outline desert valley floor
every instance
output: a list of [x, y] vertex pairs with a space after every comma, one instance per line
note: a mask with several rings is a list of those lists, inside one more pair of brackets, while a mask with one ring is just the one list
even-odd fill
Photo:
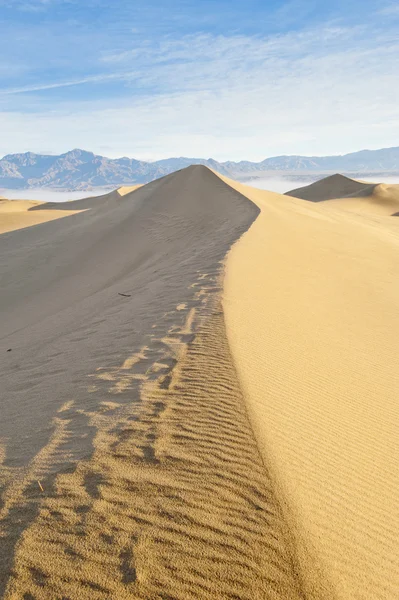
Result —
[[363, 183], [337, 175], [284, 195], [259, 190], [222, 177], [203, 166], [192, 166], [140, 187], [120, 189], [103, 196], [63, 203], [0, 200], [0, 597], [9, 600], [395, 600], [399, 590], [399, 424], [398, 420], [399, 374], [397, 363], [399, 328], [399, 186]]

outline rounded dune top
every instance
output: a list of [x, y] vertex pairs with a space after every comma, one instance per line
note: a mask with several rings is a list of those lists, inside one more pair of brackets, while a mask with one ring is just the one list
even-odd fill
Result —
[[336, 174], [320, 180], [307, 186], [305, 186], [286, 192], [286, 195], [295, 197], [306, 200], [315, 201], [320, 201], [349, 196], [361, 196], [371, 194], [373, 189], [378, 184], [363, 182], [352, 179], [340, 174]]

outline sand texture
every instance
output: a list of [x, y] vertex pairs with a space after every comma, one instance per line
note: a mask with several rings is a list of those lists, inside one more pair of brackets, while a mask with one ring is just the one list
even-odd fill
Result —
[[353, 196], [341, 198], [336, 198], [330, 201], [333, 208], [340, 208], [346, 211], [349, 211], [364, 215], [387, 216], [399, 216], [399, 185], [377, 184], [369, 189], [369, 193], [362, 196]]
[[47, 221], [56, 219], [74, 214], [77, 211], [73, 209], [67, 210], [67, 209], [56, 211], [46, 208], [47, 203], [37, 201], [19, 200], [9, 200], [0, 198], [0, 234], [11, 231], [39, 224]]
[[221, 306], [221, 279], [226, 253], [257, 217], [260, 209], [205, 168], [197, 165], [122, 195], [114, 194], [94, 206], [80, 200], [83, 213], [0, 235], [1, 330], [0, 473], [0, 597], [16, 600], [80, 599], [251, 600], [303, 598], [303, 586], [291, 534], [254, 438], [228, 346]]
[[0, 196], [0, 234], [10, 231], [28, 227], [49, 221], [72, 215], [79, 211], [93, 208], [97, 208], [102, 204], [114, 202], [142, 186], [136, 185], [134, 186], [123, 186], [109, 193], [99, 196], [91, 196], [80, 200], [60, 202], [46, 202], [26, 200], [8, 200]]
[[[300, 198], [258, 190], [220, 177], [203, 166], [195, 165], [139, 188], [125, 187], [105, 195], [71, 202], [19, 204], [14, 230], [0, 234], [0, 597], [9, 600], [161, 600], [395, 600], [399, 589], [398, 432], [399, 375], [396, 364], [399, 334], [399, 231], [397, 186], [366, 184], [335, 175], [302, 190]], [[37, 214], [45, 223], [26, 225], [25, 214]]]
[[[239, 191], [253, 200], [261, 210], [259, 217], [233, 248], [227, 259], [223, 302], [229, 343], [258, 443], [295, 540], [300, 569], [304, 575], [305, 597], [344, 600], [393, 600], [399, 596], [399, 516], [398, 505], [399, 423], [398, 418], [399, 376], [397, 365], [399, 334], [399, 222], [393, 217], [372, 217], [345, 209], [345, 201], [316, 202], [327, 198], [312, 196], [314, 203], [258, 190], [230, 182]], [[318, 189], [328, 188], [332, 181], [318, 184]], [[388, 202], [396, 202], [394, 192]], [[376, 192], [385, 195], [385, 187]]]

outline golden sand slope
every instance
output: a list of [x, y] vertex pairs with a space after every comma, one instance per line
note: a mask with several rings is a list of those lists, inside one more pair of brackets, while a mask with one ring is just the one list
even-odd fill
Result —
[[226, 252], [255, 219], [259, 209], [205, 168], [199, 165], [171, 175], [122, 197], [110, 196], [83, 213], [0, 237], [0, 294], [2, 378], [0, 390], [0, 595], [9, 600], [125, 600], [301, 600], [303, 596], [293, 545], [267, 472], [256, 445], [228, 348], [220, 302], [220, 277]]
[[[118, 397], [114, 391], [129, 375], [122, 369], [108, 380], [108, 389], [114, 393], [114, 402], [104, 402], [103, 410], [91, 418], [98, 430], [92, 459], [80, 462], [75, 471], [58, 475], [53, 487], [44, 483], [44, 494], [37, 486], [29, 491], [31, 506], [43, 495], [38, 513], [18, 549], [6, 598], [15, 600], [26, 597], [42, 600], [65, 597], [89, 600], [110, 598], [146, 600], [162, 598], [181, 600], [236, 598], [242, 600], [301, 600], [301, 589], [285, 537], [282, 518], [254, 441], [229, 355], [221, 310], [215, 307], [213, 316], [202, 326], [195, 340], [176, 365], [166, 350], [163, 363], [148, 366], [146, 349], [136, 361], [136, 375], [142, 377], [142, 399], [140, 405], [130, 404], [117, 419]], [[174, 330], [168, 343], [178, 345], [194, 324], [187, 323], [188, 329]]]
[[122, 186], [117, 189], [117, 193], [118, 192], [120, 196], [124, 196], [127, 194], [132, 192], [141, 187], [141, 185], [134, 185], [132, 186]]
[[[63, 210], [55, 211], [42, 208], [46, 203], [37, 201], [21, 200], [6, 200], [0, 199], [0, 234], [18, 229], [27, 227], [48, 221], [74, 214], [77, 210]], [[40, 210], [30, 210], [33, 208], [40, 208]]]
[[334, 208], [340, 208], [360, 214], [368, 214], [384, 216], [399, 216], [399, 185], [375, 184], [368, 195], [357, 197], [336, 198], [330, 201]]
[[399, 331], [399, 232], [380, 220], [372, 221], [353, 214], [331, 209], [332, 203], [311, 203], [230, 183], [258, 204], [262, 214], [229, 253], [224, 290], [224, 308], [229, 342], [260, 448], [285, 502], [286, 515], [296, 536], [302, 571], [307, 575], [309, 597], [322, 598], [331, 596], [340, 600], [394, 600], [399, 590], [399, 516], [398, 505], [399, 423], [398, 418], [399, 374], [397, 363]]

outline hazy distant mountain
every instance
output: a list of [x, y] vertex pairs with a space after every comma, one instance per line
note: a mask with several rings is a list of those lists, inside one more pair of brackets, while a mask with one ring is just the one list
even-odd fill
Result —
[[282, 156], [269, 158], [257, 163], [247, 161], [233, 162], [219, 162], [212, 159], [190, 158], [181, 157], [165, 159], [151, 163], [129, 158], [109, 159], [84, 150], [76, 149], [57, 156], [28, 153], [8, 155], [0, 160], [0, 187], [13, 189], [34, 188], [51, 188], [63, 190], [84, 190], [99, 187], [115, 187], [127, 184], [146, 183], [192, 164], [203, 164], [227, 176], [243, 181], [254, 178], [275, 175], [287, 176], [296, 174], [309, 175], [322, 174], [326, 175], [337, 172], [360, 175], [376, 173], [381, 174], [399, 174], [399, 147], [378, 150], [365, 150], [341, 156], [313, 157], [295, 156]]

